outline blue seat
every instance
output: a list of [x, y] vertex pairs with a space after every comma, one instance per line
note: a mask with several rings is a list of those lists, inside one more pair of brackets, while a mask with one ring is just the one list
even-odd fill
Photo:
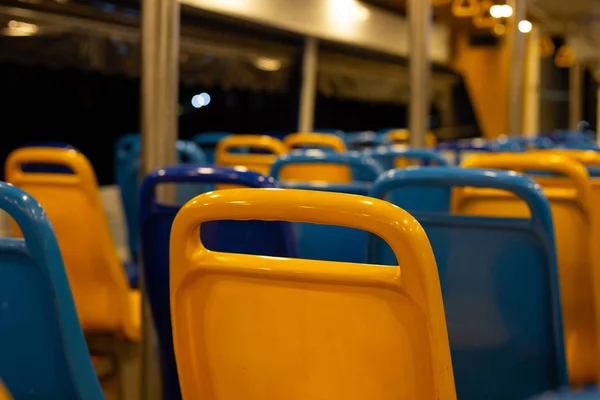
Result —
[[76, 311], [60, 252], [53, 230], [45, 213], [36, 200], [23, 191], [11, 185], [0, 181], [0, 209], [4, 210], [15, 220], [22, 232], [24, 239], [0, 238], [0, 376], [9, 391], [15, 399], [81, 399], [100, 400], [104, 397], [93, 367]]
[[[411, 188], [404, 187], [402, 191], [392, 190], [386, 194], [386, 200], [395, 204], [400, 203], [404, 204], [408, 209], [423, 211], [449, 211], [450, 197], [451, 192], [449, 187], [432, 187], [424, 188], [420, 187], [415, 190]], [[415, 149], [397, 146], [383, 146], [373, 149], [363, 151], [364, 155], [373, 158], [379, 162], [387, 172], [394, 169], [395, 160], [399, 158], [415, 162], [421, 165], [428, 165], [447, 166], [448, 162], [441, 154], [436, 151], [428, 149]]]
[[206, 159], [206, 163], [211, 164], [211, 165], [215, 163], [215, 150], [216, 146], [220, 140], [231, 135], [231, 133], [225, 132], [203, 132], [195, 135], [191, 140], [204, 152]]
[[[229, 168], [208, 166], [202, 167], [178, 166], [162, 168], [148, 175], [144, 180], [141, 191], [141, 232], [142, 254], [145, 277], [145, 289], [148, 294], [154, 321], [157, 329], [162, 361], [163, 387], [163, 398], [171, 400], [181, 399], [178, 377], [174, 355], [169, 304], [169, 240], [171, 227], [180, 206], [158, 204], [155, 192], [157, 185], [164, 183], [190, 183], [233, 184], [256, 188], [274, 188], [275, 184], [273, 179], [250, 171], [240, 171]], [[202, 225], [201, 234], [204, 245], [210, 250], [231, 253], [239, 253], [280, 257], [297, 257], [291, 228], [288, 223], [280, 222], [248, 221], [212, 221]]]
[[600, 391], [591, 389], [587, 390], [565, 390], [567, 389], [556, 392], [551, 392], [545, 393], [531, 398], [528, 400], [600, 400]]
[[[423, 227], [429, 239], [437, 261], [447, 321], [457, 393], [460, 400], [520, 400], [550, 390], [554, 390], [568, 384], [564, 349], [556, 254], [550, 206], [540, 187], [527, 177], [513, 172], [449, 167], [432, 167], [408, 170], [397, 170], [384, 175], [376, 182], [370, 194], [381, 199], [389, 190], [407, 187], [463, 186], [499, 189], [513, 193], [522, 199], [530, 209], [531, 219], [477, 217], [435, 212], [415, 211], [401, 203], [396, 204], [414, 215]], [[369, 245], [369, 262], [387, 265], [397, 265], [394, 256], [381, 242], [379, 238], [371, 237]]]
[[[130, 255], [134, 264], [138, 256], [138, 239], [139, 213], [140, 149], [140, 134], [128, 134], [118, 139], [115, 148], [115, 180], [120, 189], [126, 220], [128, 231], [128, 240]], [[178, 163], [201, 164], [205, 164], [206, 161], [203, 153], [196, 145], [190, 142], [179, 140], [177, 143]], [[202, 188], [191, 188], [187, 187], [181, 187], [177, 194], [178, 201], [182, 202], [192, 197], [192, 193], [196, 191], [201, 192]], [[127, 271], [137, 269], [137, 267], [130, 268], [128, 265]]]
[[344, 135], [344, 140], [348, 149], [358, 150], [375, 146], [375, 145], [379, 144], [379, 139], [376, 133], [372, 131], [360, 131], [356, 132], [349, 132]]
[[450, 164], [443, 156], [434, 150], [426, 149], [409, 148], [401, 145], [388, 145], [386, 146], [381, 146], [371, 149], [367, 149], [363, 151], [363, 155], [375, 159], [386, 171], [392, 169], [396, 168], [395, 163], [398, 158], [411, 160], [412, 161], [417, 161], [425, 165], [434, 164], [440, 166], [446, 166]]
[[454, 142], [447, 142], [439, 143], [435, 146], [437, 150], [451, 158], [450, 163], [456, 165], [460, 165], [465, 153], [484, 152], [498, 152], [503, 150], [498, 143], [488, 141], [480, 138], [465, 140], [461, 140]]
[[333, 134], [342, 138], [344, 138], [345, 134], [345, 132], [341, 130], [337, 129], [324, 128], [322, 129], [316, 129], [312, 131], [315, 133], [320, 133]]
[[[279, 181], [279, 174], [282, 168], [288, 165], [295, 164], [336, 164], [349, 166], [352, 170], [353, 181], [356, 187], [366, 187], [370, 185], [362, 185], [358, 182], [373, 183], [383, 171], [381, 165], [373, 158], [364, 155], [356, 151], [341, 153], [312, 149], [314, 150], [298, 150], [279, 156], [271, 168], [271, 176]], [[344, 185], [346, 188], [350, 185]]]
[[[298, 250], [299, 257], [307, 259], [361, 263], [366, 262], [368, 233], [366, 231], [340, 226], [322, 225], [307, 223], [293, 223], [294, 233]], [[333, 184], [318, 182], [285, 182], [279, 181], [278, 185], [283, 188], [324, 191], [366, 196], [372, 185], [373, 179], [381, 174], [382, 170], [380, 165], [376, 161], [357, 152], [343, 153], [307, 152], [295, 152], [281, 157], [272, 165], [271, 175], [277, 180], [279, 176], [279, 172], [285, 165], [297, 163], [311, 163], [346, 164], [358, 169], [363, 176], [368, 177], [369, 181], [341, 184], [337, 183]]]

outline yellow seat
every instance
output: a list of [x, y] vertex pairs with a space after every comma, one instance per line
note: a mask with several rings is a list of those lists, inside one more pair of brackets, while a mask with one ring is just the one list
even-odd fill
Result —
[[[406, 129], [392, 129], [387, 134], [387, 141], [395, 145], [408, 145], [410, 138], [409, 131]], [[402, 157], [397, 157], [394, 162], [394, 167], [398, 169], [406, 168], [412, 165], [418, 165], [418, 163]], [[435, 135], [431, 132], [427, 132], [425, 138], [425, 146], [428, 148], [434, 148], [437, 143], [437, 139]]]
[[[250, 170], [264, 175], [269, 176], [271, 166], [279, 155], [286, 154], [288, 151], [287, 147], [278, 139], [264, 135], [231, 135], [219, 141], [216, 148], [215, 160], [217, 165], [229, 167], [244, 167]], [[231, 149], [249, 149], [264, 150], [270, 152], [269, 154], [232, 153]]]
[[[111, 236], [107, 220], [105, 216], [95, 174], [91, 165], [84, 155], [74, 150], [54, 148], [23, 148], [10, 153], [5, 168], [7, 181], [19, 187], [29, 193], [39, 202], [46, 212], [54, 229], [63, 258], [81, 324], [85, 333], [110, 333], [131, 341], [137, 341], [140, 337], [141, 310], [138, 291], [130, 288], [126, 275]], [[59, 165], [69, 168], [74, 174], [58, 173], [23, 172], [22, 166], [26, 164], [40, 164]], [[20, 234], [14, 224], [15, 233]]]
[[[554, 226], [559, 273], [567, 363], [570, 383], [576, 385], [599, 382], [600, 356], [598, 352], [598, 334], [600, 330], [597, 325], [600, 302], [598, 279], [599, 259], [596, 254], [597, 240], [597, 232], [593, 217], [592, 188], [588, 173], [580, 163], [564, 156], [549, 154], [482, 154], [470, 157], [463, 162], [464, 167], [508, 169], [520, 172], [552, 172], [567, 177], [562, 178], [534, 175], [529, 175], [541, 185], [551, 205]], [[474, 215], [527, 217], [529, 213], [523, 201], [504, 192], [469, 188], [454, 191], [453, 207], [455, 212], [465, 214]]]
[[[600, 153], [596, 151], [592, 150], [558, 149], [544, 149], [542, 150], [531, 150], [530, 153], [545, 155], [552, 155], [552, 154], [565, 156], [574, 160], [582, 164], [587, 167], [600, 167]], [[563, 177], [536, 177], [536, 181], [545, 187], [568, 188], [570, 185], [569, 181]], [[592, 188], [592, 202], [595, 206], [600, 204], [600, 177], [596, 177], [590, 176], [590, 180]], [[597, 206], [592, 209], [594, 216], [594, 227], [596, 233], [600, 233], [600, 211]], [[600, 252], [600, 246], [596, 246], [598, 249]]]
[[[338, 183], [342, 184], [352, 182], [352, 177], [351, 168], [346, 165], [338, 165], [322, 163], [309, 163], [311, 164], [293, 165], [289, 165], [282, 168], [279, 175], [280, 180], [291, 182], [304, 182], [317, 181], [325, 183]], [[341, 153], [348, 151], [344, 142], [340, 137], [332, 134], [314, 133], [297, 133], [288, 135], [284, 140], [284, 143], [290, 150], [297, 149], [316, 149]]]
[[[408, 144], [410, 137], [408, 129], [392, 129], [387, 134], [388, 141], [393, 144]], [[431, 132], [427, 132], [425, 138], [425, 147], [431, 148], [435, 147], [437, 143], [437, 139], [435, 135]]]
[[0, 400], [13, 400], [12, 396], [10, 394], [4, 385], [1, 379], [0, 380]]
[[[277, 189], [238, 189], [204, 194], [188, 202], [179, 212], [172, 227], [170, 245], [170, 284], [174, 345], [183, 397], [187, 399], [220, 400], [281, 400], [329, 399], [360, 400], [441, 400], [456, 399], [448, 340], [439, 280], [434, 257], [426, 235], [416, 220], [403, 210], [381, 200], [335, 193]], [[339, 225], [371, 231], [386, 240], [393, 249], [401, 267], [281, 258], [215, 252], [207, 250], [200, 241], [200, 223], [220, 219], [247, 220], [279, 220]]]

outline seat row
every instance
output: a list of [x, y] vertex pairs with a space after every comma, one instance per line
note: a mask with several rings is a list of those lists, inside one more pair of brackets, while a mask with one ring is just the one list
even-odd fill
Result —
[[[147, 176], [141, 190], [141, 237], [145, 283], [160, 341], [166, 399], [179, 395], [180, 385], [185, 398], [305, 398], [314, 394], [327, 398], [518, 399], [569, 385], [580, 386], [598, 381], [596, 261], [598, 219], [593, 206], [597, 197], [592, 165], [599, 165], [596, 153], [565, 151], [561, 153], [486, 154], [467, 159], [463, 168], [437, 166], [386, 171], [358, 197], [355, 182], [330, 184], [319, 179], [324, 152], [288, 155], [305, 159], [315, 177], [286, 183], [245, 170], [204, 165], [162, 168]], [[49, 227], [49, 219], [58, 239], [28, 236], [25, 220], [16, 209], [0, 203], [14, 218], [26, 240], [22, 246], [34, 259], [39, 250], [29, 242], [46, 243], [64, 262], [83, 331], [94, 334], [113, 333], [132, 342], [139, 339], [139, 292], [129, 287], [123, 268], [114, 257], [93, 171], [83, 155], [72, 149], [28, 148], [12, 153], [7, 162], [7, 179], [28, 193], [9, 186], [2, 187], [11, 202], [20, 204], [38, 224]], [[63, 270], [62, 261], [40, 256], [33, 267], [43, 270], [39, 282], [13, 278], [25, 271], [19, 266], [11, 270], [0, 289], [0, 303], [14, 305], [17, 316], [0, 313], [13, 336], [6, 337], [14, 352], [21, 352], [20, 332], [26, 327], [39, 336], [42, 327], [31, 325], [35, 311], [18, 309], [22, 301], [32, 296], [31, 307], [46, 298], [47, 323], [60, 333], [64, 318], [47, 299], [62, 295], [47, 278], [47, 269]], [[157, 187], [167, 183], [233, 185], [260, 188], [217, 191], [195, 197], [183, 207], [158, 201]], [[58, 355], [38, 360], [41, 369], [28, 374], [0, 361], [0, 375], [17, 398], [43, 379], [42, 372]], [[36, 169], [50, 165], [64, 167], [68, 173]], [[351, 167], [350, 157], [338, 159], [337, 166]], [[33, 296], [18, 288], [33, 286], [39, 295]], [[529, 173], [539, 184], [523, 175], [501, 169]], [[76, 351], [67, 346], [67, 364]], [[297, 189], [272, 190], [277, 184]], [[40, 287], [52, 289], [48, 297]]]

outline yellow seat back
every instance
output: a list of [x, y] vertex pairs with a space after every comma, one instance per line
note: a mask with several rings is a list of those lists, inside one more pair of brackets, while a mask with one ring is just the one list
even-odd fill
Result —
[[[7, 181], [27, 192], [39, 202], [46, 212], [54, 229], [64, 262], [81, 324], [85, 332], [105, 332], [118, 333], [133, 340], [139, 337], [139, 320], [135, 321], [131, 307], [131, 294], [126, 276], [111, 236], [108, 223], [104, 213], [96, 178], [92, 166], [84, 155], [74, 150], [55, 148], [20, 148], [11, 153], [7, 159], [5, 168]], [[24, 172], [22, 166], [28, 164], [59, 165], [70, 169], [73, 174], [57, 173]], [[14, 233], [19, 234], [17, 227], [13, 223]]]
[[[308, 191], [275, 189], [237, 189], [198, 196], [183, 207], [174, 221], [170, 243], [170, 269], [171, 305], [175, 351], [183, 397], [188, 399], [259, 400], [343, 399], [348, 400], [444, 400], [456, 398], [440, 285], [433, 253], [422, 227], [405, 211], [386, 202], [366, 197]], [[393, 249], [401, 267], [281, 258], [213, 252], [206, 249], [200, 241], [199, 226], [202, 222], [222, 219], [245, 220], [280, 220], [338, 225], [371, 231], [386, 240]]]
[[[409, 145], [410, 136], [408, 129], [392, 129], [387, 134], [388, 143], [389, 142], [395, 145]], [[412, 165], [419, 164], [403, 157], [398, 157], [394, 162], [394, 167], [399, 169], [408, 167]], [[435, 135], [431, 132], [427, 132], [425, 138], [425, 146], [428, 148], [434, 148], [437, 143], [437, 139]]]
[[1, 379], [0, 381], [0, 400], [13, 400], [12, 396], [10, 394], [4, 385]]
[[[215, 163], [220, 166], [233, 167], [244, 167], [252, 171], [268, 176], [270, 175], [270, 168], [278, 156], [288, 152], [287, 148], [279, 139], [264, 135], [231, 135], [219, 141], [216, 148]], [[253, 154], [233, 153], [229, 150], [244, 148], [269, 151], [271, 154]]]
[[[598, 282], [598, 257], [596, 256], [597, 234], [593, 221], [592, 188], [588, 173], [583, 165], [567, 157], [549, 154], [482, 154], [470, 157], [463, 162], [463, 167], [509, 169], [521, 172], [531, 172], [535, 171], [556, 173], [567, 178], [557, 178], [532, 174], [530, 176], [540, 184], [549, 200], [551, 206], [556, 242], [567, 361], [570, 382], [574, 385], [597, 382], [599, 377], [600, 357], [598, 351], [598, 335], [600, 331], [597, 326], [600, 301]], [[504, 192], [471, 188], [455, 191], [453, 202], [454, 211], [462, 214], [515, 217], [525, 217], [530, 214], [523, 201]]]
[[[408, 129], [394, 129], [387, 132], [388, 141], [393, 144], [409, 144], [410, 136]], [[431, 148], [435, 147], [437, 143], [437, 139], [435, 135], [431, 132], [427, 132], [425, 138], [425, 147]]]
[[[279, 179], [283, 181], [307, 182], [316, 181], [327, 183], [338, 183], [342, 184], [351, 182], [352, 178], [351, 167], [344, 165], [339, 165], [320, 163], [310, 163], [312, 164], [293, 165], [289, 165], [282, 168], [279, 174]], [[345, 144], [341, 138], [333, 134], [311, 133], [296, 133], [286, 136], [283, 143], [291, 150], [298, 148], [316, 148], [327, 151], [327, 149], [340, 153], [348, 151]]]

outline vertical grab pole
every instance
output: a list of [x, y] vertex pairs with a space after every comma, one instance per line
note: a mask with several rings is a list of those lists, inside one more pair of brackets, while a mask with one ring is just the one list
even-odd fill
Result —
[[298, 132], [312, 132], [314, 129], [314, 117], [316, 97], [316, 92], [318, 64], [318, 40], [313, 37], [305, 37], [304, 50], [302, 60], [302, 76], [298, 125]]
[[510, 58], [509, 74], [508, 115], [508, 134], [521, 134], [523, 130], [523, 101], [525, 74], [525, 35], [518, 30], [518, 23], [526, 18], [526, 0], [510, 0], [506, 3], [511, 6], [513, 10], [512, 24], [510, 24], [510, 47], [511, 51]]
[[[176, 164], [176, 142], [178, 134], [178, 96], [179, 74], [180, 7], [178, 0], [142, 0], [142, 77], [141, 98], [142, 104], [141, 127], [141, 159], [140, 178], [158, 167]], [[160, 370], [157, 341], [148, 302], [145, 296], [142, 269], [140, 265], [140, 286], [142, 301], [141, 388], [141, 399], [150, 400], [162, 398], [162, 389], [160, 383]], [[176, 197], [171, 187], [157, 193], [160, 200], [168, 202]]]
[[576, 132], [579, 128], [579, 124], [583, 118], [582, 114], [583, 110], [582, 104], [583, 74], [583, 69], [580, 65], [576, 64], [569, 69], [569, 129]]
[[597, 83], [596, 100], [597, 107], [596, 118], [596, 130], [597, 134], [596, 139], [598, 144], [600, 145], [600, 82]]
[[410, 90], [409, 123], [410, 146], [415, 147], [425, 147], [425, 137], [429, 127], [430, 91], [431, 68], [429, 56], [430, 42], [430, 36], [432, 29], [432, 8], [429, 0], [409, 0], [409, 26], [410, 32], [409, 36], [410, 44]]
[[524, 136], [531, 137], [538, 137], [540, 121], [540, 87], [541, 65], [541, 53], [539, 44], [540, 36], [540, 31], [539, 27], [536, 23], [529, 35], [526, 56], [526, 88], [525, 95]]

